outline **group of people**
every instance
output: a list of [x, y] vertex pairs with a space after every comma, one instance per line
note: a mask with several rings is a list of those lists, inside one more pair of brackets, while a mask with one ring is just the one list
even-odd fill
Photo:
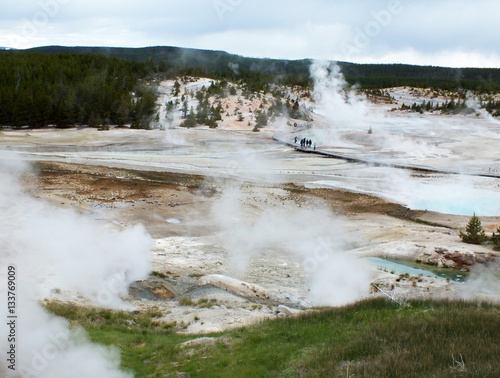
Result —
[[[316, 144], [313, 145], [313, 144], [312, 140], [304, 138], [300, 140], [300, 146], [304, 148], [312, 147], [312, 145], [315, 151], [316, 149]], [[295, 143], [297, 143], [298, 139], [299, 138], [295, 137]]]

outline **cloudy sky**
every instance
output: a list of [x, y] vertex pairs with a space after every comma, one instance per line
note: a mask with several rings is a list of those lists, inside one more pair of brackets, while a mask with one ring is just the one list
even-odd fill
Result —
[[462, 0], [351, 0], [182, 0], [37, 0], [5, 1], [0, 6], [0, 46], [23, 48], [48, 45], [83, 46], [114, 46], [137, 47], [164, 45], [222, 50], [246, 56], [294, 59], [307, 58], [340, 60], [364, 63], [405, 63], [463, 67], [500, 67], [500, 44], [498, 40], [500, 33], [500, 2], [493, 0], [466, 1]]

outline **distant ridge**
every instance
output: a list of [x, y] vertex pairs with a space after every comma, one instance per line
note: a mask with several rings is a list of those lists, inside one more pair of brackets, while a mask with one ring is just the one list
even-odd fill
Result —
[[202, 68], [210, 70], [238, 70], [243, 69], [273, 74], [277, 73], [290, 74], [298, 76], [309, 76], [309, 71], [310, 59], [298, 60], [283, 60], [263, 58], [250, 58], [228, 53], [224, 51], [195, 49], [169, 46], [156, 46], [140, 48], [105, 47], [79, 47], [47, 46], [24, 50], [45, 53], [62, 53], [66, 52], [77, 53], [97, 53], [118, 58], [143, 62], [151, 61], [157, 63], [163, 62], [168, 65], [173, 66], [189, 68]]
[[[16, 53], [25, 52], [35, 52], [48, 54], [67, 53], [75, 53], [79, 54], [92, 53], [101, 54], [117, 58], [150, 64], [163, 72], [184, 73], [198, 76], [219, 77], [228, 77], [240, 74], [244, 76], [257, 74], [264, 75], [271, 81], [275, 78], [286, 77], [294, 79], [297, 84], [303, 84], [310, 79], [309, 69], [312, 59], [292, 60], [284, 60], [264, 58], [250, 58], [221, 51], [207, 50], [166, 46], [156, 46], [140, 48], [106, 47], [83, 47], [45, 46], [24, 50], [17, 50]], [[496, 92], [500, 90], [500, 69], [494, 68], [452, 68], [429, 66], [422, 66], [403, 64], [358, 64], [346, 62], [339, 62], [342, 72], [350, 84], [359, 84], [364, 88], [372, 89], [402, 86], [421, 87], [433, 87], [443, 89], [461, 89]]]

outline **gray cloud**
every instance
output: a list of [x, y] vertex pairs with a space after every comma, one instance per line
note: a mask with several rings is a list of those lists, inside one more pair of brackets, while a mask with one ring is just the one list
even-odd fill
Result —
[[500, 48], [495, 40], [500, 31], [496, 16], [500, 10], [500, 3], [488, 0], [480, 0], [475, 2], [443, 0], [438, 2], [401, 0], [376, 1], [362, 0], [348, 2], [337, 0], [288, 1], [238, 0], [188, 0], [183, 2], [168, 0], [147, 0], [140, 2], [129, 0], [98, 1], [94, 0], [39, 0], [35, 1], [11, 2], [1, 7], [0, 45], [21, 48], [52, 44], [71, 45], [104, 45], [129, 46], [172, 45], [223, 50], [244, 55], [295, 59], [308, 57], [357, 61], [394, 62], [428, 64], [500, 66]]

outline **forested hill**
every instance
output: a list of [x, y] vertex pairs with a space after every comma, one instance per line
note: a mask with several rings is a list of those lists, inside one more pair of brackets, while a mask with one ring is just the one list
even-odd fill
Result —
[[147, 64], [148, 70], [152, 72], [161, 72], [171, 76], [186, 75], [198, 76], [235, 81], [243, 81], [253, 89], [258, 90], [270, 83], [278, 81], [283, 84], [309, 86], [309, 72], [310, 60], [289, 61], [285, 60], [248, 58], [221, 51], [204, 50], [174, 47], [119, 48], [97, 47], [72, 47], [48, 46], [32, 49], [27, 51], [55, 54], [60, 53], [96, 53], [127, 60], [130, 60]]
[[139, 127], [148, 123], [155, 110], [156, 95], [153, 89], [143, 80], [148, 74], [145, 64], [96, 54], [79, 54], [75, 53], [49, 54], [16, 51], [0, 53], [0, 125], [42, 127], [51, 124], [61, 127], [67, 127], [78, 124], [101, 127], [111, 123], [121, 125], [127, 122]]
[[[286, 60], [247, 58], [221, 51], [202, 50], [172, 47], [122, 48], [90, 47], [71, 47], [50, 46], [32, 49], [31, 51], [50, 53], [72, 52], [77, 53], [97, 53], [128, 60], [149, 63], [151, 69], [177, 74], [181, 73], [218, 78], [222, 77], [233, 80], [241, 80], [258, 87], [263, 82], [276, 81], [277, 77], [284, 84], [310, 85], [309, 74], [309, 67], [312, 60]], [[352, 84], [358, 84], [362, 87], [371, 89], [401, 86], [424, 87], [433, 87], [443, 89], [468, 89], [483, 92], [500, 92], [500, 69], [489, 69], [467, 68], [460, 69], [441, 67], [408, 65], [400, 64], [356, 64], [345, 62], [339, 62], [347, 81]]]
[[[171, 47], [125, 48], [77, 47], [61, 47], [53, 46], [24, 50], [0, 50], [0, 126], [21, 126], [42, 127], [53, 124], [59, 127], [68, 127], [76, 124], [105, 127], [109, 124], [121, 124], [130, 123], [134, 127], [147, 127], [156, 113], [155, 104], [157, 96], [153, 86], [148, 84], [151, 79], [170, 78], [184, 75], [201, 76], [244, 84], [251, 91], [270, 89], [272, 83], [312, 87], [309, 71], [311, 60], [282, 60], [249, 58], [218, 51], [211, 51]], [[340, 62], [341, 69], [349, 83], [370, 89], [403, 86], [475, 90], [483, 92], [500, 92], [500, 69], [459, 69], [402, 65], [365, 65]]]

